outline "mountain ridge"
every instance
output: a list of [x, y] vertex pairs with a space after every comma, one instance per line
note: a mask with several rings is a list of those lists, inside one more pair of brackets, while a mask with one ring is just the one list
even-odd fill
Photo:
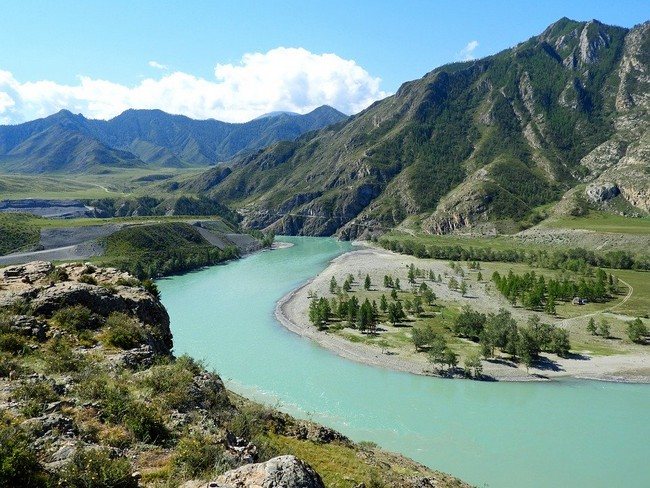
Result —
[[[294, 139], [304, 133], [344, 119], [345, 115], [329, 106], [322, 106], [304, 115], [270, 117], [237, 124], [218, 121], [213, 119], [197, 120], [181, 115], [169, 114], [160, 110], [140, 110], [130, 109], [109, 120], [90, 119], [65, 109], [44, 118], [16, 125], [0, 126], [0, 169], [26, 173], [40, 173], [62, 171], [75, 172], [88, 171], [94, 166], [133, 167], [179, 167], [213, 165], [231, 158], [239, 153], [255, 150], [277, 141]], [[55, 142], [50, 135], [54, 130], [57, 136]]]
[[550, 25], [544, 32], [499, 53], [477, 60], [454, 63], [436, 68], [419, 79], [404, 83], [394, 95], [337, 124], [237, 159], [230, 174], [218, 177], [213, 169], [181, 185], [186, 190], [205, 191], [239, 208], [247, 225], [289, 234], [330, 235], [352, 238], [399, 225], [406, 217], [416, 217], [426, 232], [443, 233], [486, 226], [491, 231], [516, 228], [528, 220], [540, 218], [536, 213], [580, 185], [605, 184], [611, 179], [636, 212], [650, 211], [650, 188], [647, 165], [648, 137], [650, 22], [628, 29], [607, 25], [597, 21], [579, 22], [564, 18]]

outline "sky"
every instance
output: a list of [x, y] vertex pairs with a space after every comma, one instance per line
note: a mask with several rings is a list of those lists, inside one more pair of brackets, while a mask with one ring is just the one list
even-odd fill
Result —
[[403, 82], [418, 78], [444, 63], [479, 58], [501, 51], [543, 31], [548, 25], [564, 16], [577, 20], [597, 19], [605, 23], [629, 27], [650, 19], [649, 0], [574, 0], [568, 1], [444, 0], [346, 0], [186, 1], [4, 0], [0, 25], [0, 123], [17, 123], [52, 114], [63, 108], [94, 118], [110, 118], [129, 108], [155, 108], [200, 119], [211, 118], [232, 122], [243, 122], [270, 111], [283, 110], [305, 113], [326, 103], [350, 115], [395, 92]]

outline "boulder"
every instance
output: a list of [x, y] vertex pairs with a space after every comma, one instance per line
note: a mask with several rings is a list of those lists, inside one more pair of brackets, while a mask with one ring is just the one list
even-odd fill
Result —
[[263, 463], [246, 465], [227, 472], [217, 478], [214, 485], [207, 485], [223, 488], [324, 488], [324, 483], [316, 471], [303, 461], [291, 455], [277, 457]]

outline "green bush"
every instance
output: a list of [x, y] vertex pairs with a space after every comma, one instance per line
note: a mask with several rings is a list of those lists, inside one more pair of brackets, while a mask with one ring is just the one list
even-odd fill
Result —
[[46, 381], [37, 381], [23, 384], [15, 389], [12, 396], [17, 400], [23, 401], [22, 412], [25, 416], [30, 417], [38, 416], [44, 411], [47, 404], [58, 400], [59, 396], [55, 391], [52, 384]]
[[83, 274], [78, 278], [78, 282], [87, 284], [96, 285], [97, 285], [97, 281], [94, 277], [89, 275], [90, 274]]
[[26, 487], [25, 488], [45, 486], [45, 477], [38, 462], [36, 455], [32, 447], [32, 442], [26, 434], [7, 417], [0, 414], [0, 488]]
[[207, 436], [196, 434], [181, 439], [177, 445], [172, 462], [175, 470], [185, 477], [197, 477], [206, 474], [212, 474], [216, 471], [223, 471], [226, 464], [224, 457], [224, 448], [213, 439]]
[[48, 275], [48, 279], [53, 282], [59, 282], [66, 281], [70, 278], [69, 277], [67, 273], [64, 269], [57, 267], [56, 266]]
[[116, 347], [123, 349], [129, 349], [137, 347], [147, 338], [141, 325], [125, 313], [115, 312], [110, 314], [106, 322], [107, 329], [105, 337], [108, 343]]
[[74, 305], [59, 309], [52, 317], [53, 320], [59, 327], [73, 331], [79, 331], [97, 328], [99, 322], [97, 317], [86, 307], [82, 305]]
[[0, 351], [7, 352], [16, 355], [21, 354], [26, 351], [26, 347], [27, 343], [26, 339], [18, 334], [14, 333], [0, 333]]
[[163, 444], [169, 437], [169, 432], [166, 427], [160, 414], [150, 405], [140, 402], [133, 402], [127, 409], [123, 422], [126, 427], [134, 436], [138, 440], [146, 443]]
[[69, 340], [61, 337], [57, 337], [51, 340], [46, 350], [45, 358], [48, 366], [52, 372], [59, 373], [75, 372], [83, 369], [87, 363], [87, 359], [82, 355], [73, 351]]
[[126, 458], [111, 459], [109, 449], [101, 449], [80, 449], [73, 456], [71, 461], [59, 472], [59, 485], [71, 488], [137, 488], [138, 482], [132, 475], [132, 466]]

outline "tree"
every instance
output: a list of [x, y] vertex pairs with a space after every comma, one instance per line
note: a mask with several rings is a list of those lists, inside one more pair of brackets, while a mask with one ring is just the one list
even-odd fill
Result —
[[452, 290], [456, 290], [458, 287], [458, 282], [455, 277], [452, 276], [449, 281], [448, 286], [449, 289]]
[[359, 308], [357, 314], [357, 328], [362, 332], [369, 329], [372, 329], [374, 324], [373, 311], [372, 306], [368, 299], [366, 298], [362, 305]]
[[408, 266], [408, 282], [411, 283], [415, 283], [415, 278], [416, 274], [415, 272], [415, 268], [413, 264], [410, 264], [409, 268]]
[[475, 311], [468, 305], [463, 307], [461, 312], [454, 321], [453, 330], [456, 335], [474, 340], [478, 340], [484, 328], [487, 317], [483, 314]]
[[403, 310], [400, 302], [394, 302], [389, 305], [388, 310], [388, 319], [394, 326], [401, 320], [405, 318], [405, 314]]
[[401, 287], [399, 278], [395, 278], [394, 283], [394, 289], [399, 290], [401, 290]]
[[479, 282], [483, 280], [483, 276], [481, 272], [479, 271], [477, 275], [477, 281]]
[[644, 342], [646, 336], [648, 336], [648, 329], [647, 327], [640, 318], [636, 318], [635, 320], [628, 323], [626, 330], [628, 336], [631, 341], [636, 343], [640, 343]]
[[383, 281], [384, 287], [388, 288], [393, 286], [393, 282], [392, 277], [388, 275], [384, 275]]
[[347, 321], [349, 325], [354, 327], [355, 322], [358, 314], [359, 304], [358, 300], [356, 296], [352, 296], [347, 303]]
[[552, 315], [556, 315], [556, 307], [555, 300], [554, 296], [550, 295], [547, 300], [546, 304], [545, 305], [545, 312]]
[[426, 303], [430, 306], [432, 306], [436, 298], [436, 296], [434, 292], [429, 288], [428, 288], [423, 292], [422, 297]]
[[534, 360], [538, 355], [540, 351], [539, 344], [537, 340], [535, 332], [529, 328], [523, 328], [519, 334], [519, 340], [517, 346], [518, 350], [518, 354], [521, 358], [527, 369], [532, 365]]
[[482, 377], [482, 371], [483, 373], [481, 358], [479, 354], [475, 352], [471, 352], [465, 359], [464, 362], [464, 366], [465, 374], [470, 377], [477, 378], [477, 379]]
[[561, 357], [565, 358], [569, 356], [570, 352], [570, 345], [569, 334], [567, 330], [559, 328], [556, 328], [553, 333], [551, 345], [551, 351]]
[[467, 291], [467, 285], [465, 281], [466, 280], [462, 280], [460, 284], [460, 288], [461, 296], [465, 296], [465, 295]]
[[413, 300], [413, 310], [415, 314], [419, 317], [424, 311], [423, 307], [422, 306], [422, 298], [419, 296], [415, 296]]
[[448, 369], [452, 369], [456, 367], [458, 363], [458, 357], [456, 353], [451, 350], [452, 349], [447, 348], [444, 353], [444, 364], [447, 365]]
[[366, 291], [370, 290], [371, 284], [371, 280], [369, 275], [367, 274], [364, 281], [364, 287]]
[[602, 318], [599, 325], [598, 330], [599, 330], [599, 334], [605, 338], [609, 338], [610, 334], [610, 327], [608, 321], [604, 318]]
[[431, 341], [435, 336], [435, 334], [430, 327], [426, 326], [417, 326], [412, 329], [411, 333], [411, 337], [416, 350], [419, 351]]
[[330, 281], [329, 289], [330, 293], [335, 294], [337, 290], [338, 286], [337, 282], [334, 276], [333, 275]]
[[394, 300], [398, 300], [398, 296], [397, 291], [394, 287], [391, 291], [391, 298]]
[[343, 291], [347, 293], [348, 292], [351, 290], [351, 281], [348, 276], [344, 282], [343, 287]]
[[430, 339], [429, 346], [430, 344], [430, 348], [428, 352], [428, 358], [431, 363], [435, 365], [441, 365], [445, 364], [446, 356], [445, 358], [445, 353], [447, 349], [447, 345], [443, 337], [438, 334], [434, 334]]
[[587, 327], [587, 331], [592, 335], [597, 335], [597, 329], [594, 318], [592, 316], [589, 320]]
[[388, 302], [386, 297], [383, 293], [380, 299], [380, 308], [383, 313], [386, 313], [388, 309]]

